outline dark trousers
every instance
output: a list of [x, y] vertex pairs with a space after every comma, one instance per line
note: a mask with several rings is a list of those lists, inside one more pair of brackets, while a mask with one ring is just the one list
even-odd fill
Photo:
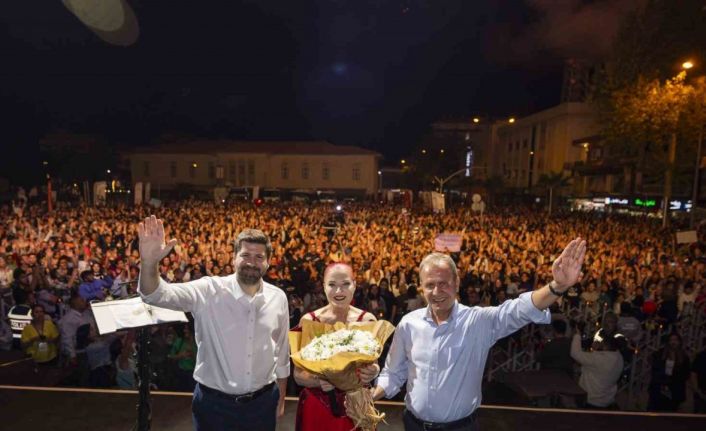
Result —
[[700, 397], [696, 394], [694, 394], [694, 413], [697, 413], [702, 414], [706, 413], [706, 398], [702, 398]]
[[[405, 431], [426, 431], [435, 429], [437, 428], [425, 428], [422, 424], [415, 420], [414, 416], [407, 410], [405, 409], [403, 416], [403, 422]], [[470, 423], [452, 427], [444, 428], [440, 428], [449, 431], [479, 431], [480, 429], [477, 419]]]
[[271, 390], [246, 403], [240, 403], [202, 390], [200, 384], [196, 383], [192, 404], [192, 414], [195, 431], [275, 431], [276, 425], [276, 411], [279, 399], [279, 389], [276, 383]]

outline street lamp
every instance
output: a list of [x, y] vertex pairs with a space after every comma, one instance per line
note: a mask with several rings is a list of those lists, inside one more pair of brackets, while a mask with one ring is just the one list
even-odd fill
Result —
[[[662, 211], [663, 220], [662, 221], [662, 227], [667, 227], [669, 223], [669, 204], [672, 194], [672, 189], [674, 170], [674, 166], [676, 158], [677, 134], [673, 130], [668, 147], [668, 163], [665, 175], [665, 180], [664, 195]], [[696, 202], [699, 178], [699, 172], [701, 152], [701, 143], [702, 139], [703, 125], [699, 125], [699, 139], [697, 145], [697, 159], [694, 171], [694, 182], [692, 186], [692, 203], [690, 219], [690, 226], [693, 227], [695, 219]], [[688, 60], [681, 63], [682, 72], [679, 73], [679, 77], [686, 78], [687, 71], [694, 67], [694, 63]]]
[[480, 119], [476, 117], [474, 119], [473, 117], [473, 122], [475, 123], [479, 123]]
[[515, 118], [513, 117], [512, 117], [508, 119], [508, 121], [511, 125], [512, 124], [515, 122]]
[[107, 169], [106, 172], [107, 174], [111, 174], [111, 170], [109, 169]]
[[380, 170], [377, 171], [378, 177], [378, 194], [381, 194], [382, 192], [382, 171]]
[[[698, 190], [700, 182], [700, 173], [702, 153], [703, 129], [703, 124], [699, 124], [699, 130], [697, 143], [696, 160], [694, 170], [694, 178], [692, 186], [692, 193], [690, 215], [690, 221], [689, 225], [692, 230], [695, 226], [696, 211], [697, 207], [699, 194]], [[692, 61], [688, 60], [683, 62], [681, 66], [685, 72], [693, 68], [694, 64]], [[701, 109], [705, 108], [702, 105]]]

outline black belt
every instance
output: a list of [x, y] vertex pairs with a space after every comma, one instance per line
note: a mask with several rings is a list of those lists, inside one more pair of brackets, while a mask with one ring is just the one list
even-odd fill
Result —
[[200, 389], [204, 392], [238, 403], [247, 403], [254, 400], [266, 392], [272, 389], [276, 382], [272, 382], [255, 391], [243, 394], [231, 394], [225, 393], [216, 389], [211, 388], [200, 383], [199, 384]]
[[475, 411], [470, 415], [466, 417], [450, 422], [434, 422], [424, 421], [418, 418], [408, 410], [405, 409], [405, 414], [412, 420], [416, 423], [421, 426], [424, 431], [433, 430], [452, 430], [464, 426], [469, 425], [475, 422], [477, 417], [477, 412]]

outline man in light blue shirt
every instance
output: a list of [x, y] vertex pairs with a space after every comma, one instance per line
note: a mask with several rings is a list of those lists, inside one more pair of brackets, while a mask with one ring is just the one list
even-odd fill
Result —
[[425, 257], [420, 265], [420, 283], [428, 306], [405, 315], [398, 326], [384, 367], [373, 390], [373, 398], [391, 397], [398, 393], [402, 385], [407, 382], [406, 408], [404, 422], [406, 431], [437, 429], [452, 430], [478, 430], [474, 413], [481, 403], [481, 384], [488, 351], [496, 341], [514, 332], [529, 323], [550, 323], [551, 318], [548, 307], [579, 279], [586, 249], [586, 242], [577, 237], [568, 245], [554, 263], [552, 269], [554, 280], [549, 284], [532, 292], [528, 292], [497, 307], [468, 307], [458, 303], [456, 297], [460, 282], [455, 264], [447, 254], [433, 253]]

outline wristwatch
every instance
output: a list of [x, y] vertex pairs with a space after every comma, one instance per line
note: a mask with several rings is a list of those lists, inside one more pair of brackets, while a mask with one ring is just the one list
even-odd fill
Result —
[[566, 291], [562, 292], [557, 291], [555, 288], [558, 284], [557, 282], [553, 280], [547, 286], [552, 294], [559, 297], [563, 297], [566, 293]]

